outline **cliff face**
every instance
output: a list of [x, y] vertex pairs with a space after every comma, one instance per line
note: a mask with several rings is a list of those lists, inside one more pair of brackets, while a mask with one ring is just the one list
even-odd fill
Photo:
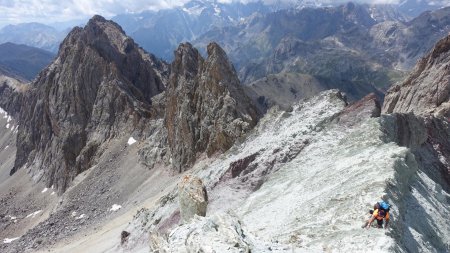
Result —
[[102, 143], [110, 138], [125, 133], [137, 132], [145, 135], [146, 119], [162, 115], [155, 106], [154, 96], [165, 90], [163, 83], [168, 72], [168, 66], [143, 52], [123, 31], [118, 25], [99, 16], [94, 16], [84, 28], [74, 28], [61, 45], [59, 53], [54, 62], [40, 74], [35, 82], [31, 84], [31, 88], [24, 96], [25, 103], [20, 114], [20, 125], [17, 141], [17, 157], [11, 174], [25, 165], [31, 168], [32, 175], [39, 179], [43, 177], [47, 185], [53, 185], [60, 190], [64, 190], [72, 178], [90, 166]]
[[172, 155], [172, 165], [180, 171], [184, 170], [196, 160], [196, 156], [205, 151], [208, 156], [220, 151], [224, 151], [230, 148], [236, 140], [256, 124], [258, 116], [256, 108], [242, 90], [239, 80], [234, 69], [223, 50], [215, 43], [209, 44], [207, 48], [208, 57], [204, 60], [197, 50], [193, 48], [191, 44], [187, 43], [179, 46], [175, 53], [175, 59], [171, 66], [171, 73], [167, 93], [166, 118], [165, 122], [168, 132], [168, 140]]
[[412, 112], [418, 115], [432, 115], [437, 116], [450, 117], [450, 36], [447, 36], [438, 42], [430, 53], [418, 62], [410, 76], [402, 83], [394, 86], [390, 88], [386, 95], [384, 104], [382, 109], [383, 113], [405, 113]]

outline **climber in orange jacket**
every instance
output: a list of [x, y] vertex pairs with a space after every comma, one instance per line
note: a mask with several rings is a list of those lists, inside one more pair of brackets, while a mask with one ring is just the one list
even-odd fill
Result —
[[377, 224], [378, 228], [382, 228], [383, 226], [383, 220], [386, 220], [385, 227], [384, 225], [385, 230], [388, 226], [390, 217], [389, 212], [389, 210], [384, 210], [386, 209], [381, 208], [379, 203], [378, 203], [374, 205], [374, 209], [373, 211], [371, 210], [370, 212], [372, 215], [370, 219], [368, 220], [366, 228], [369, 229], [374, 220], [377, 220]]

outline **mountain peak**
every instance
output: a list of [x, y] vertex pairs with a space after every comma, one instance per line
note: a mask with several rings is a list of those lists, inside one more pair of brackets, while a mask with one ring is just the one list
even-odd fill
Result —
[[226, 54], [222, 48], [215, 42], [212, 42], [208, 44], [207, 48], [207, 52], [209, 56], [217, 55], [218, 56], [225, 56], [226, 58]]
[[450, 35], [449, 35], [437, 42], [437, 43], [433, 49], [432, 48], [431, 58], [434, 59], [444, 54], [447, 54], [450, 50]]
[[90, 22], [107, 22], [107, 20], [102, 16], [97, 14], [93, 16], [89, 21]]
[[21, 122], [17, 142], [18, 149], [13, 173], [27, 164], [37, 163], [36, 168], [32, 172], [39, 180], [42, 176], [48, 186], [53, 185], [60, 191], [64, 191], [76, 175], [89, 167], [102, 143], [109, 139], [128, 132], [145, 133], [146, 122], [158, 114], [152, 98], [164, 90], [163, 63], [151, 58], [136, 45], [132, 39], [126, 36], [120, 26], [99, 16], [94, 16], [84, 28], [75, 27], [62, 44], [57, 58], [48, 68], [43, 71], [32, 85], [32, 90], [25, 95], [28, 102], [23, 108], [20, 117]]
[[107, 20], [103, 17], [99, 15], [94, 15], [88, 22], [85, 28], [94, 27], [100, 28], [100, 29], [105, 31], [110, 30], [117, 30], [117, 32], [124, 34], [126, 34], [125, 33], [120, 25], [119, 25], [113, 21], [109, 20]]
[[172, 155], [172, 165], [181, 172], [194, 164], [198, 154], [205, 153], [209, 156], [229, 149], [238, 138], [255, 126], [258, 116], [255, 107], [244, 93], [234, 70], [225, 53], [217, 43], [210, 43], [207, 48], [208, 56], [206, 61], [190, 43], [184, 43], [179, 46], [175, 54], [175, 59], [172, 64], [170, 81], [167, 90], [166, 125], [168, 132], [168, 140]]

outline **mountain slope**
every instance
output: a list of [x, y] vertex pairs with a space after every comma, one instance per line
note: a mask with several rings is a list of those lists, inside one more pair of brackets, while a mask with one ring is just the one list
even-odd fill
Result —
[[2, 68], [8, 71], [9, 73], [19, 77], [24, 80], [31, 80], [35, 78], [37, 74], [50, 64], [54, 57], [52, 53], [36, 48], [31, 47], [23, 45], [18, 45], [11, 43], [0, 44], [0, 69]]

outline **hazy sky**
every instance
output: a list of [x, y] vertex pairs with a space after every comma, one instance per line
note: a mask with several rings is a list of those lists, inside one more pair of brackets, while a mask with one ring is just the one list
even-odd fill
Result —
[[[4, 26], [5, 24], [31, 22], [40, 22], [45, 23], [62, 22], [75, 19], [87, 18], [95, 14], [99, 14], [107, 17], [111, 17], [117, 14], [123, 13], [138, 12], [145, 10], [155, 10], [163, 8], [168, 8], [174, 6], [181, 5], [190, 0], [0, 0], [0, 26]], [[387, 3], [396, 3], [401, 0], [357, 0], [354, 2]], [[326, 3], [335, 2], [347, 2], [344, 0], [320, 0]], [[429, 2], [450, 2], [450, 0], [429, 0]], [[228, 2], [233, 0], [218, 0], [224, 2]], [[253, 1], [251, 0], [240, 0], [243, 1]], [[264, 0], [267, 1], [277, 1], [275, 0]], [[291, 0], [282, 0], [286, 2]]]

